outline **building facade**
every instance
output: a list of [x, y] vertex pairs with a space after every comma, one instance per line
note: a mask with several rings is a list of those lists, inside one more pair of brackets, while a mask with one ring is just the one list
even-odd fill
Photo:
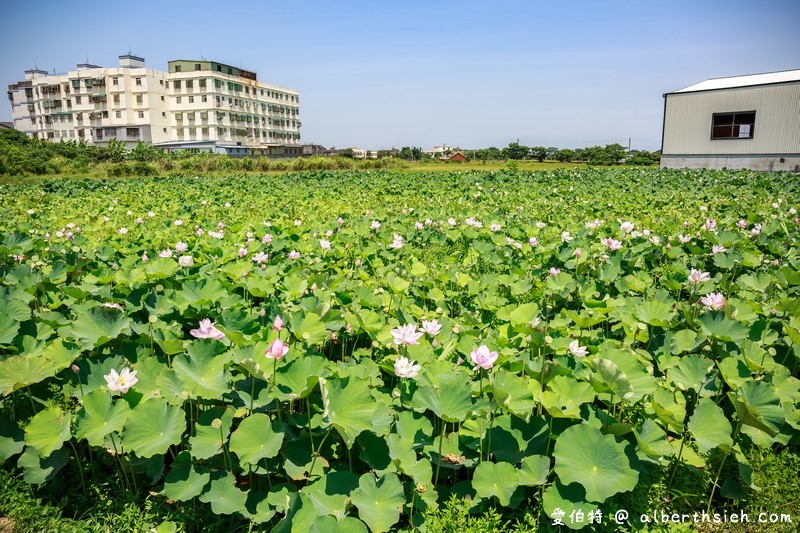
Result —
[[[292, 149], [300, 153], [299, 93], [291, 89], [259, 82], [255, 73], [211, 61], [170, 61], [168, 72], [146, 68], [144, 58], [128, 54], [119, 57], [119, 67], [109, 68], [80, 63], [75, 70], [59, 75], [33, 71], [29, 79], [9, 87], [16, 127], [35, 137], [56, 142], [62, 140], [84, 141], [89, 144], [107, 145], [113, 138], [131, 148], [139, 141], [169, 150], [209, 151], [237, 156], [292, 154]], [[33, 124], [26, 132], [26, 119]]]
[[712, 79], [664, 95], [664, 115], [661, 163], [662, 168], [744, 168], [763, 171], [800, 171], [800, 69], [780, 72]]

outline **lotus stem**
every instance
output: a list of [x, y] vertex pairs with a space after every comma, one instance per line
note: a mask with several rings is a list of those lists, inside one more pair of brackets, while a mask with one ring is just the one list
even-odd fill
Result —
[[85, 481], [82, 469], [81, 462], [80, 458], [72, 440], [73, 439], [69, 439], [68, 442], [74, 453], [77, 464], [78, 469], [80, 476], [83, 493], [85, 497], [87, 494]]
[[[445, 433], [445, 424], [444, 420], [441, 420], [441, 432], [439, 445], [438, 450], [438, 460], [437, 465], [434, 482], [434, 490], [438, 482], [439, 476], [442, 459], [441, 451]], [[481, 441], [482, 443], [482, 436]]]
[[[725, 453], [719, 467], [712, 486], [712, 490], [708, 500], [706, 513], [710, 513], [711, 506], [714, 494], [717, 487], [718, 481], [722, 471], [725, 463], [727, 459], [730, 454], [731, 450], [725, 451]], [[743, 420], [739, 420], [735, 431], [732, 438], [734, 445], [743, 424]]]

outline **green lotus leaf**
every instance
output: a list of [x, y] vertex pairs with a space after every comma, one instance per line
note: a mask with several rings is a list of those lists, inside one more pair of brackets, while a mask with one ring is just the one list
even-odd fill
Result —
[[519, 485], [519, 474], [513, 465], [504, 462], [496, 463], [486, 461], [479, 464], [475, 469], [473, 475], [472, 484], [477, 493], [478, 497], [485, 498], [496, 497], [502, 506], [507, 506], [510, 504], [512, 495]]
[[87, 310], [80, 311], [77, 317], [70, 325], [59, 331], [61, 335], [77, 340], [82, 349], [89, 350], [107, 343], [123, 334], [130, 334], [131, 320], [122, 312], [113, 308], [105, 308], [97, 306]]
[[639, 473], [631, 467], [630, 462], [625, 452], [625, 446], [617, 442], [612, 435], [604, 435], [596, 428], [587, 424], [578, 424], [567, 429], [558, 436], [553, 453], [555, 460], [555, 472], [563, 484], [578, 483], [584, 487], [588, 501], [601, 503], [615, 494], [632, 490], [638, 481]]
[[522, 460], [518, 474], [518, 481], [520, 486], [537, 486], [545, 484], [550, 470], [551, 462], [549, 457], [542, 455], [532, 455], [526, 457]]
[[200, 501], [210, 504], [213, 512], [220, 515], [227, 514], [232, 514], [244, 509], [247, 499], [247, 493], [242, 491], [236, 487], [236, 478], [230, 471], [213, 475], [211, 480], [200, 497]]
[[510, 313], [508, 317], [513, 327], [524, 326], [528, 326], [542, 315], [539, 306], [534, 302], [530, 302], [519, 306]]
[[292, 316], [292, 331], [295, 338], [311, 346], [323, 343], [327, 338], [327, 334], [324, 323], [318, 314], [310, 312], [304, 313], [298, 313]]
[[702, 330], [706, 335], [711, 336], [723, 341], [736, 342], [740, 342], [746, 339], [749, 334], [749, 328], [741, 323], [727, 318], [723, 312], [717, 311], [711, 311], [700, 316], [698, 320]]
[[228, 295], [228, 291], [216, 278], [204, 279], [192, 280], [184, 282], [180, 290], [174, 294], [174, 298], [178, 306], [179, 311], [183, 313], [189, 305], [197, 307], [207, 306], [211, 306]]
[[630, 351], [618, 349], [610, 349], [604, 348], [598, 354], [598, 356], [611, 361], [624, 373], [632, 389], [632, 394], [625, 399], [632, 402], [638, 402], [644, 397], [655, 391], [658, 386], [658, 382], [652, 375], [652, 370], [650, 370]]
[[680, 390], [692, 390], [698, 393], [702, 389], [708, 378], [708, 374], [714, 367], [713, 362], [702, 356], [694, 354], [688, 356], [682, 357], [679, 363], [673, 368], [669, 370], [668, 377], [676, 386]]
[[236, 453], [242, 463], [257, 464], [261, 459], [275, 457], [279, 451], [283, 442], [284, 436], [282, 424], [271, 422], [269, 416], [259, 413], [254, 413], [243, 420], [235, 431], [231, 434], [230, 443], [231, 452]]
[[163, 454], [167, 452], [170, 446], [180, 444], [186, 426], [183, 409], [169, 405], [165, 399], [159, 398], [152, 398], [140, 403], [133, 409], [124, 426], [122, 437], [122, 444], [124, 449], [132, 451], [140, 457], [147, 458], [157, 454]]
[[668, 441], [666, 432], [655, 422], [651, 419], [646, 419], [640, 427], [635, 429], [634, 434], [639, 445], [639, 448], [644, 454], [653, 459], [660, 459], [670, 457], [674, 451], [672, 443]]
[[148, 279], [158, 280], [160, 279], [171, 278], [180, 268], [179, 264], [174, 259], [157, 257], [147, 262], [144, 267], [145, 273]]
[[[229, 407], [218, 407], [210, 409], [201, 413], [194, 426], [194, 434], [189, 440], [191, 456], [196, 459], [208, 459], [222, 452], [223, 443], [227, 441], [234, 417], [234, 408]], [[220, 427], [214, 427], [217, 423]]]
[[319, 381], [319, 377], [324, 376], [327, 363], [325, 358], [317, 356], [308, 356], [293, 360], [287, 365], [279, 366], [276, 376], [276, 387], [273, 393], [283, 400], [289, 400], [306, 397], [312, 391]]
[[448, 422], [463, 422], [471, 412], [473, 407], [472, 390], [468, 377], [461, 373], [449, 372], [438, 376], [438, 385], [424, 385], [417, 390], [412, 399], [412, 406], [416, 411], [430, 410], [438, 417]]
[[319, 516], [315, 508], [309, 498], [303, 494], [292, 493], [290, 497], [291, 502], [284, 518], [272, 529], [272, 533], [299, 533], [308, 531]]
[[395, 427], [396, 433], [401, 437], [407, 448], [414, 448], [418, 449], [431, 442], [433, 433], [433, 426], [427, 418], [417, 413], [410, 411], [403, 411], [398, 414]]
[[66, 441], [71, 438], [70, 426], [72, 414], [63, 412], [59, 407], [50, 407], [35, 415], [25, 428], [25, 443], [36, 450], [40, 457], [45, 459], [56, 450], [61, 448]]
[[359, 481], [357, 476], [349, 472], [330, 472], [312, 484], [305, 487], [301, 490], [312, 503], [318, 514], [323, 515], [332, 515], [339, 519], [344, 518], [347, 512], [351, 492], [359, 486]]
[[701, 398], [698, 403], [693, 414], [689, 419], [688, 428], [695, 440], [699, 451], [705, 453], [718, 447], [727, 452], [734, 445], [731, 437], [732, 427], [723, 410], [713, 400], [706, 398]]
[[66, 343], [61, 339], [57, 339], [39, 351], [35, 351], [21, 355], [10, 356], [0, 362], [0, 394], [5, 395], [26, 386], [41, 382], [48, 378], [53, 377], [62, 370], [67, 368], [81, 354], [76, 346], [70, 343]]
[[192, 397], [212, 400], [220, 397], [229, 390], [228, 381], [228, 375], [224, 367], [229, 361], [229, 356], [221, 354], [225, 346], [213, 339], [198, 339], [191, 342], [188, 348], [188, 353], [177, 356], [173, 361], [173, 369], [181, 381], [183, 387]]
[[732, 392], [728, 394], [735, 406], [739, 417], [743, 424], [762, 430], [771, 436], [775, 436], [779, 432], [785, 421], [786, 413], [780, 404], [780, 400], [771, 384], [759, 381], [748, 381], [739, 388], [734, 397]]
[[668, 327], [670, 324], [675, 314], [675, 312], [671, 305], [661, 301], [654, 300], [650, 301], [646, 301], [636, 307], [635, 314], [640, 321], [654, 326]]
[[596, 393], [589, 383], [577, 380], [569, 376], [557, 376], [547, 383], [547, 389], [541, 393], [541, 403], [552, 416], [560, 418], [572, 418], [577, 419], [581, 418], [580, 405], [594, 401]]
[[23, 469], [23, 477], [24, 481], [30, 484], [42, 484], [53, 479], [61, 468], [66, 465], [71, 454], [66, 446], [50, 454], [48, 458], [42, 459], [33, 447], [28, 446], [17, 461], [17, 466]]
[[[565, 486], [557, 480], [544, 491], [542, 502], [543, 509], [552, 522], [557, 519], [569, 528], [575, 530], [583, 529], [588, 524], [588, 514], [596, 512], [599, 508], [596, 504], [586, 501], [586, 496], [584, 488], [576, 483]], [[576, 519], [578, 512], [584, 513], [582, 522]]]
[[492, 377], [492, 385], [491, 390], [496, 402], [500, 408], [507, 412], [525, 420], [529, 419], [536, 404], [531, 391], [525, 380], [516, 375], [501, 369], [494, 373]]
[[683, 329], [672, 334], [670, 341], [670, 350], [672, 354], [677, 355], [687, 352], [690, 352], [697, 348], [702, 341], [702, 338], [699, 342], [697, 332], [687, 329]]
[[339, 520], [332, 516], [318, 516], [314, 521], [308, 531], [310, 533], [368, 533], [367, 527], [364, 523], [357, 519], [352, 517], [345, 517]]
[[614, 362], [608, 359], [599, 358], [592, 360], [591, 365], [594, 371], [592, 375], [592, 384], [595, 385], [595, 389], [601, 391], [607, 390], [619, 398], [627, 400], [633, 398], [635, 393], [626, 373], [621, 370]]
[[402, 508], [406, 501], [402, 484], [396, 474], [386, 474], [377, 481], [374, 474], [365, 472], [359, 479], [359, 486], [351, 492], [351, 500], [358, 510], [360, 519], [367, 524], [373, 533], [378, 533], [387, 531], [398, 522]]
[[334, 427], [343, 438], [347, 447], [351, 448], [356, 438], [361, 432], [372, 428], [372, 420], [376, 407], [369, 388], [365, 383], [348, 378], [344, 379], [327, 380], [323, 378], [319, 378], [323, 402], [323, 423]]
[[10, 413], [2, 413], [0, 416], [0, 464], [4, 463], [9, 458], [22, 452], [25, 444], [24, 439], [25, 434], [15, 421], [11, 420]]
[[207, 469], [193, 465], [189, 453], [184, 451], [179, 454], [173, 464], [172, 470], [167, 475], [164, 482], [164, 493], [169, 499], [177, 501], [187, 501], [201, 494], [204, 488], [208, 483], [211, 476]]
[[9, 315], [0, 314], [0, 344], [4, 344], [7, 345], [13, 342], [19, 330], [20, 323]]
[[247, 493], [247, 501], [244, 509], [238, 511], [251, 521], [257, 524], [262, 524], [269, 521], [275, 516], [276, 512], [269, 503], [268, 494], [251, 488]]
[[97, 389], [83, 397], [83, 406], [78, 412], [76, 417], [75, 436], [79, 439], [86, 439], [91, 446], [103, 446], [104, 437], [110, 433], [121, 431], [131, 411], [128, 403], [122, 400], [113, 400], [108, 390]]

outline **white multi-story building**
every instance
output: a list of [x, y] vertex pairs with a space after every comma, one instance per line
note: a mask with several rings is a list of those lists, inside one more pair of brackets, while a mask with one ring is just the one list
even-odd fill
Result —
[[212, 61], [170, 61], [168, 72], [146, 68], [143, 58], [128, 54], [120, 56], [119, 67], [109, 68], [80, 63], [75, 71], [59, 75], [30, 70], [30, 79], [9, 87], [9, 97], [13, 103], [15, 128], [22, 129], [26, 126], [25, 119], [32, 120], [31, 136], [52, 141], [71, 140], [103, 145], [114, 139], [123, 142], [130, 148], [140, 141], [168, 150], [187, 149], [239, 155], [300, 155], [299, 94], [294, 90], [257, 81], [255, 73]]
[[30, 137], [35, 137], [37, 132], [35, 111], [34, 94], [32, 81], [35, 77], [47, 75], [46, 71], [35, 69], [25, 71], [25, 80], [8, 86], [8, 96], [10, 104], [12, 108], [12, 118], [15, 129], [23, 132]]

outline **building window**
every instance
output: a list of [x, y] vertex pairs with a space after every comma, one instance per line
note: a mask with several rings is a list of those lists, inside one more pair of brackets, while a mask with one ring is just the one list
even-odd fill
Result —
[[165, 101], [165, 98], [162, 94], [161, 97], [161, 101]]
[[112, 85], [116, 85], [115, 86], [119, 84], [118, 81], [119, 81], [118, 78], [114, 77], [112, 79]]
[[189, 79], [187, 80], [186, 81], [186, 88], [193, 88], [193, 80]]
[[139, 129], [137, 128], [126, 128], [126, 133], [127, 137], [138, 137], [139, 133]]
[[137, 95], [136, 100], [137, 104], [142, 104], [143, 102], [143, 96], [141, 95]]
[[202, 88], [206, 88], [207, 84], [207, 80], [204, 78], [202, 78], [198, 80], [199, 82], [199, 87]]
[[174, 68], [174, 72], [178, 73], [182, 71], [182, 66], [180, 65], [176, 65]]
[[138, 77], [140, 78], [135, 78], [135, 83], [137, 86], [141, 86], [142, 84], [142, 78]]
[[121, 119], [122, 115], [121, 111], [116, 111], [115, 116], [115, 117], [119, 119], [120, 117]]
[[180, 89], [181, 87], [181, 80], [174, 80], [173, 84], [173, 88], [176, 89]]
[[201, 98], [202, 102], [205, 103], [207, 102], [207, 95], [202, 95]]
[[102, 118], [109, 118], [109, 116], [108, 111], [103, 111], [102, 114]]
[[195, 64], [194, 67], [195, 71], [200, 71], [201, 69], [201, 64]]
[[725, 113], [716, 113], [712, 115], [712, 127], [711, 140], [724, 139], [752, 139], [754, 135], [755, 115], [756, 111], [749, 111], [745, 112]]
[[166, 117], [166, 113], [164, 112], [162, 112], [162, 117]]
[[75, 99], [75, 103], [77, 104], [81, 104], [81, 96], [76, 96]]
[[114, 94], [113, 99], [114, 104], [120, 104], [120, 97], [119, 95], [115, 95]]
[[144, 117], [144, 113], [143, 111], [139, 111], [138, 113], [138, 117], [141, 119], [145, 118]]
[[193, 96], [189, 96], [188, 99], [188, 103], [194, 103], [194, 98]]

